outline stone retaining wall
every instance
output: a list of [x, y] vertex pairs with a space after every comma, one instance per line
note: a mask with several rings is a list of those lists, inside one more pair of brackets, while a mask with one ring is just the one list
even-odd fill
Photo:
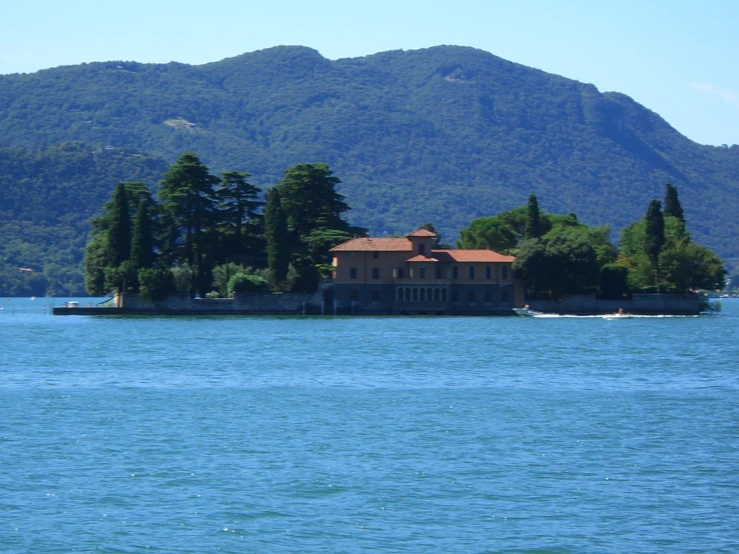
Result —
[[599, 299], [594, 295], [573, 295], [564, 297], [561, 301], [529, 301], [529, 305], [532, 310], [548, 313], [582, 315], [595, 315], [616, 313], [620, 307], [626, 313], [638, 315], [696, 315], [700, 313], [700, 296], [696, 294], [634, 294], [631, 299], [619, 300], [605, 300]]

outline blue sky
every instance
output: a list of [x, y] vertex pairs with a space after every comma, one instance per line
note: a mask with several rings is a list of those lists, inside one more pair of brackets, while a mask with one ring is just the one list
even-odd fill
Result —
[[3, 23], [0, 35], [0, 74], [35, 71], [50, 67], [96, 61], [123, 60], [201, 64], [280, 44], [308, 45], [330, 59], [362, 56], [393, 49], [414, 49], [446, 44], [477, 47], [506, 59], [598, 86], [598, 90], [623, 92], [662, 116], [676, 129], [694, 141], [705, 144], [739, 144], [739, 0], [668, 1], [658, 0], [629, 1], [442, 0], [309, 0], [209, 0], [129, 0], [125, 2], [102, 2], [98, 0], [0, 0]]

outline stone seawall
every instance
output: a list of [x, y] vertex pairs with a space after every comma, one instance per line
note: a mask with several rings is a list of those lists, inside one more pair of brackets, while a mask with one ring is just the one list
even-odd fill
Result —
[[626, 313], [637, 315], [696, 315], [700, 313], [701, 297], [696, 294], [634, 294], [631, 299], [617, 300], [607, 300], [599, 299], [594, 295], [576, 295], [566, 296], [560, 301], [529, 301], [530, 309], [544, 313], [582, 315], [599, 315], [616, 313], [620, 307]]
[[318, 315], [324, 312], [324, 293], [320, 290], [315, 293], [242, 293], [231, 299], [210, 299], [192, 298], [185, 294], [175, 294], [159, 302], [148, 302], [135, 294], [125, 294], [120, 298], [116, 298], [113, 303], [114, 307], [85, 308], [81, 307], [54, 308], [53, 313], [57, 315], [263, 315]]
[[[124, 295], [115, 307], [65, 307], [52, 309], [55, 315], [331, 315], [335, 313], [341, 315], [387, 315], [396, 314], [405, 315], [402, 310], [391, 311], [370, 306], [361, 309], [334, 303], [331, 288], [323, 288], [315, 293], [256, 293], [238, 294], [234, 299], [193, 299], [186, 295], [173, 295], [161, 302], [147, 302], [133, 294]], [[637, 315], [699, 315], [701, 305], [701, 296], [694, 294], [672, 295], [637, 295], [625, 300], [602, 300], [593, 295], [574, 295], [565, 297], [560, 301], [529, 301], [530, 309], [544, 313], [580, 315], [599, 315], [616, 313], [621, 308], [626, 313]], [[406, 314], [481, 315], [514, 315], [513, 309], [482, 310], [429, 308], [425, 309], [419, 305], [417, 309], [405, 311]]]

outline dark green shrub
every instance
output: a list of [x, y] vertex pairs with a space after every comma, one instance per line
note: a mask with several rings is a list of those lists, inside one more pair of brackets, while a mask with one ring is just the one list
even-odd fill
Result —
[[628, 268], [618, 264], [606, 264], [600, 269], [599, 282], [600, 294], [603, 299], [621, 299], [629, 296], [630, 292], [628, 284]]
[[145, 300], [151, 302], [155, 302], [164, 300], [170, 292], [173, 292], [175, 288], [173, 275], [169, 269], [163, 268], [141, 268], [138, 273], [140, 296]]
[[232, 298], [235, 293], [243, 293], [264, 292], [269, 290], [269, 285], [267, 281], [258, 275], [250, 274], [237, 274], [230, 278], [228, 285], [229, 294]]

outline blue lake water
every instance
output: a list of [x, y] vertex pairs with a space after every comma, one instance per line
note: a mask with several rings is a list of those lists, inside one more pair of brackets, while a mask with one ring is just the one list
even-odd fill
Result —
[[724, 300], [721, 316], [607, 319], [599, 318], [474, 318], [82, 317], [49, 316], [50, 299], [0, 299], [0, 552], [556, 552], [738, 552], [739, 538], [739, 300]]

